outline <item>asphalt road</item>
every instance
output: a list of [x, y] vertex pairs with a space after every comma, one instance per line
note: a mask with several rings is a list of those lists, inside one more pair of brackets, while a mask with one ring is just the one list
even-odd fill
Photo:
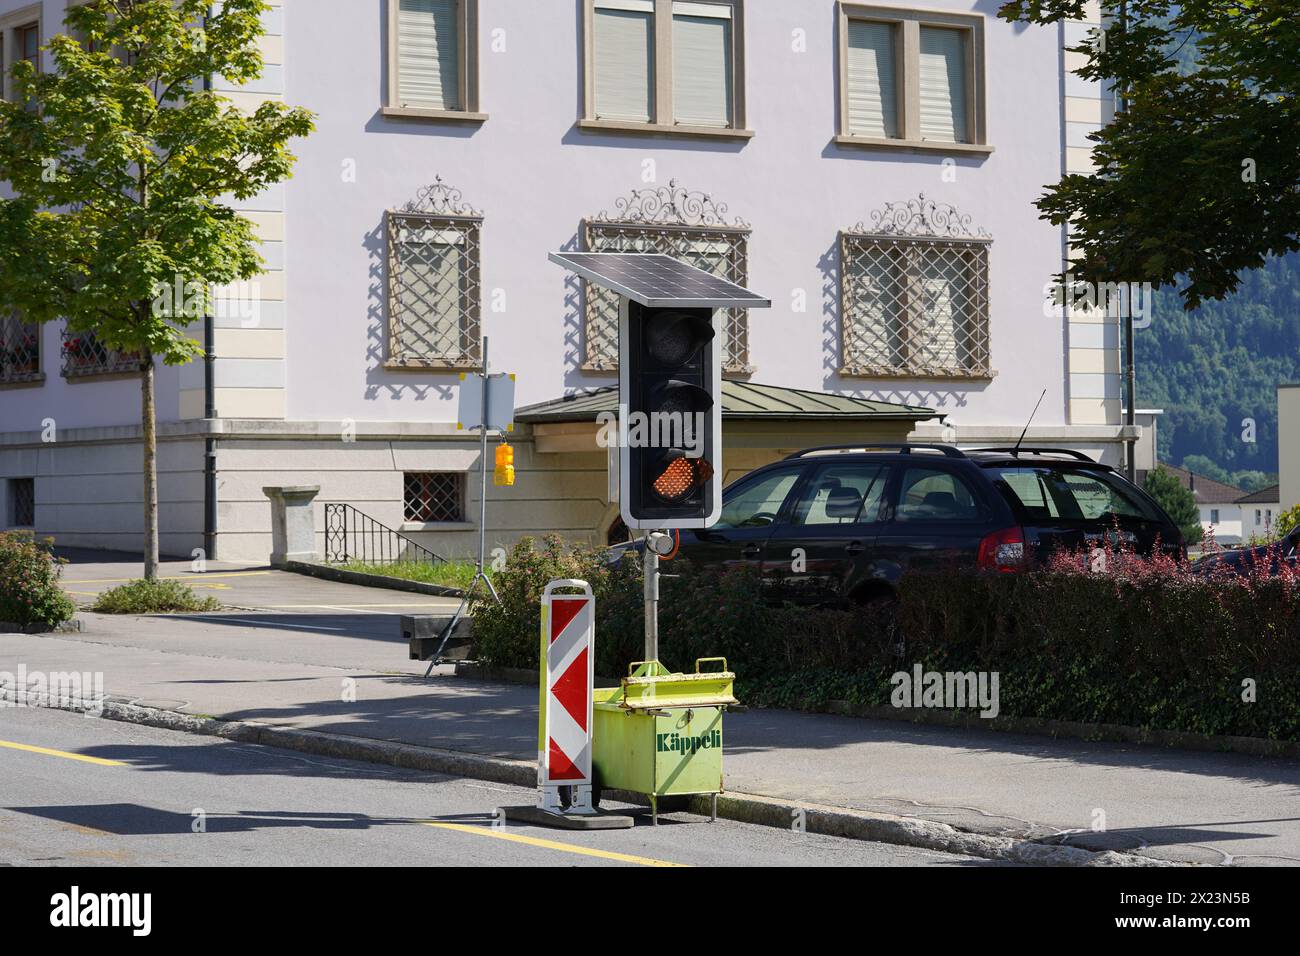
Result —
[[986, 861], [922, 850], [834, 838], [678, 814], [661, 816], [661, 826], [651, 826], [646, 811], [636, 810], [637, 824], [632, 830], [578, 833], [516, 825], [492, 826], [495, 808], [533, 801], [534, 792], [501, 785], [324, 758], [46, 710], [0, 709], [0, 865], [570, 866], [574, 865], [917, 866], [989, 865]]

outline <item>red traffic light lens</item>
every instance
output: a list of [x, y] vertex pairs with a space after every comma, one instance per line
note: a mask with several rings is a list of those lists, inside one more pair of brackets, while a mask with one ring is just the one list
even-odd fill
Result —
[[681, 457], [669, 461], [652, 484], [655, 494], [665, 501], [671, 503], [677, 503], [685, 499], [696, 489], [707, 482], [713, 475], [713, 467], [707, 460]]

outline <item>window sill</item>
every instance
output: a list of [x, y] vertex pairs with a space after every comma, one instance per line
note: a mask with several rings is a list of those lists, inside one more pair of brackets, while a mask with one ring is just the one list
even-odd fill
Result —
[[637, 134], [655, 136], [676, 136], [694, 138], [709, 138], [729, 140], [747, 140], [754, 137], [754, 131], [746, 129], [643, 123], [631, 121], [592, 119], [580, 119], [577, 124], [579, 129], [588, 132], [611, 132]]
[[992, 381], [998, 374], [996, 370], [981, 372], [931, 370], [903, 370], [845, 366], [838, 369], [838, 374], [844, 377], [895, 380], [924, 381], [954, 381], [976, 383]]
[[476, 529], [477, 525], [472, 522], [408, 522], [402, 523], [398, 530], [402, 533], [435, 532], [448, 532], [471, 531]]
[[481, 362], [477, 360], [465, 360], [461, 362], [413, 359], [409, 360], [396, 360], [390, 359], [383, 362], [383, 368], [390, 371], [412, 371], [458, 373], [465, 371], [478, 371], [481, 367]]
[[428, 108], [383, 106], [380, 111], [382, 115], [389, 118], [476, 124], [481, 124], [489, 118], [488, 114], [478, 112], [441, 110]]
[[18, 389], [25, 388], [36, 388], [43, 387], [46, 377], [43, 373], [35, 373], [22, 378], [6, 381], [0, 379], [0, 390]]
[[139, 379], [142, 370], [138, 368], [129, 369], [101, 370], [81, 370], [65, 371], [61, 373], [65, 381], [69, 384], [87, 383]]
[[842, 134], [833, 137], [836, 145], [868, 149], [879, 149], [906, 152], [960, 154], [986, 156], [994, 152], [994, 147], [985, 144], [951, 143], [921, 140], [885, 139]]

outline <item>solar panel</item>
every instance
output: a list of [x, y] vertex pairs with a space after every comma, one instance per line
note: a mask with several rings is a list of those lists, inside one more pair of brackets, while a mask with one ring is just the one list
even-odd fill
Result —
[[613, 253], [551, 252], [549, 259], [586, 279], [648, 307], [719, 308], [770, 308], [770, 301], [736, 284], [706, 272], [668, 255], [648, 253]]

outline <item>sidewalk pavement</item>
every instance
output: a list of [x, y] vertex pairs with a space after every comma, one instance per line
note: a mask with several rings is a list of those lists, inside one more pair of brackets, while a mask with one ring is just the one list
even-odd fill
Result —
[[[1300, 865], [1300, 761], [1198, 752], [782, 711], [756, 710], [727, 716], [726, 784], [727, 790], [944, 823], [971, 832], [1025, 839], [1062, 836], [1074, 847], [1129, 850], [1160, 859], [1215, 864]], [[429, 681], [421, 678], [425, 665], [408, 659], [395, 615], [455, 603], [268, 571], [255, 586], [238, 582], [240, 604], [261, 600], [268, 609], [175, 617], [116, 617], [82, 614], [87, 630], [75, 635], [0, 635], [0, 671], [101, 671], [110, 697], [185, 713], [531, 761], [536, 753], [536, 688], [457, 678], [441, 667]], [[65, 578], [97, 581], [125, 575], [73, 565]], [[1091, 832], [1104, 814], [1105, 832]]]

